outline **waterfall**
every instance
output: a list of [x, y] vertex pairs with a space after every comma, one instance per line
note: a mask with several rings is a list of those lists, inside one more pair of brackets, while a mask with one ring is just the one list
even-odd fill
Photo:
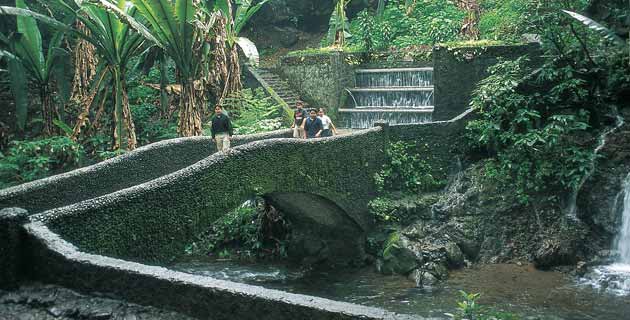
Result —
[[621, 228], [617, 237], [615, 245], [615, 249], [619, 252], [619, 257], [618, 262], [626, 265], [630, 265], [630, 175], [629, 173], [624, 182], [623, 189], [623, 206], [622, 221]]
[[339, 110], [347, 126], [354, 128], [368, 128], [373, 126], [375, 122], [385, 121], [391, 124], [412, 124], [423, 123], [432, 121], [432, 116], [434, 100], [433, 73], [433, 68], [398, 68], [394, 69], [358, 69], [355, 74], [357, 87], [346, 89], [352, 98], [350, 107]]
[[395, 89], [391, 88], [373, 89], [350, 89], [359, 106], [356, 108], [367, 108], [371, 107], [386, 108], [412, 108], [429, 106], [433, 106], [433, 87], [427, 88], [405, 88]]
[[598, 144], [594, 151], [594, 156], [587, 173], [580, 181], [577, 188], [570, 194], [568, 203], [566, 211], [567, 213], [567, 217], [572, 220], [577, 220], [577, 197], [579, 192], [588, 178], [591, 176], [595, 169], [596, 160], [599, 153], [602, 150], [606, 143], [606, 139], [608, 135], [614, 132], [622, 126], [624, 125], [624, 118], [618, 115], [616, 125], [606, 130], [600, 135]]
[[368, 69], [358, 70], [356, 73], [356, 83], [358, 87], [367, 88], [401, 87], [426, 87], [432, 85], [433, 72], [432, 68], [402, 68], [398, 69]]
[[[619, 194], [616, 199], [623, 198], [622, 222], [613, 246], [618, 255], [614, 263], [608, 265], [600, 266], [595, 268], [579, 281], [596, 289], [602, 289], [618, 295], [630, 295], [630, 174], [628, 174], [623, 183], [623, 189]], [[614, 205], [613, 210], [618, 208]]]
[[355, 111], [348, 111], [346, 117], [349, 117], [349, 124], [351, 128], [367, 128], [372, 126], [374, 122], [385, 121], [392, 125], [397, 124], [423, 123], [432, 121], [432, 112], [390, 112], [378, 110], [362, 112], [363, 110], [358, 109]]

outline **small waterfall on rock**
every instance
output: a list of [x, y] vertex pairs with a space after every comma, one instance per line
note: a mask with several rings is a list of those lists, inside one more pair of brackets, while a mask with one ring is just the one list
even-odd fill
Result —
[[578, 194], [584, 184], [592, 174], [594, 172], [596, 163], [597, 157], [606, 144], [606, 140], [609, 134], [613, 133], [618, 129], [625, 124], [623, 117], [617, 115], [617, 121], [615, 126], [608, 129], [603, 132], [599, 137], [599, 141], [597, 146], [594, 150], [594, 156], [592, 161], [591, 161], [588, 173], [582, 178], [577, 188], [570, 194], [566, 210], [566, 216], [571, 220], [578, 220], [577, 213], [577, 200]]
[[623, 199], [623, 205], [622, 224], [621, 229], [617, 238], [615, 247], [619, 254], [619, 258], [618, 260], [620, 264], [627, 265], [629, 272], [630, 270], [630, 173], [626, 178], [624, 182]]
[[597, 288], [606, 289], [614, 293], [622, 295], [630, 295], [630, 173], [623, 182], [623, 189], [617, 197], [623, 200], [622, 221], [620, 229], [615, 241], [614, 248], [618, 255], [614, 263], [609, 265], [596, 268], [589, 274], [585, 277], [585, 282]]
[[430, 122], [432, 118], [434, 94], [433, 81], [433, 68], [399, 68], [395, 69], [361, 69], [356, 71], [356, 88], [348, 89], [350, 96], [351, 107], [339, 111], [349, 128], [365, 128], [372, 127], [375, 122], [383, 121], [393, 124], [412, 124]]

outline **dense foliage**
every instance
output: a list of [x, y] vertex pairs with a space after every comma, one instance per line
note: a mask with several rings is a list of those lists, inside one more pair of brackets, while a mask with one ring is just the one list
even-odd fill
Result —
[[225, 106], [234, 111], [229, 115], [234, 119], [233, 123], [235, 134], [250, 134], [270, 131], [279, 129], [283, 126], [282, 108], [274, 102], [272, 98], [268, 97], [260, 87], [256, 89], [246, 89], [231, 97], [227, 98], [224, 102]]
[[231, 257], [244, 259], [255, 258], [277, 258], [286, 257], [286, 250], [290, 227], [289, 223], [283, 219], [282, 214], [267, 204], [261, 198], [249, 201], [218, 219], [207, 232], [202, 233], [197, 239], [186, 248], [186, 252], [191, 255], [207, 255], [219, 258], [226, 258]]
[[[556, 3], [537, 7], [536, 15], [532, 18], [532, 28], [540, 30], [546, 55], [542, 68], [533, 71], [531, 62], [524, 59], [502, 63], [490, 69], [491, 76], [480, 83], [471, 104], [480, 116], [479, 120], [471, 122], [468, 127], [473, 146], [481, 149], [491, 157], [486, 169], [487, 177], [515, 190], [522, 202], [528, 202], [532, 195], [541, 194], [555, 195], [579, 189], [585, 178], [593, 170], [594, 150], [599, 141], [599, 135], [613, 129], [618, 121], [617, 114], [618, 109], [627, 107], [627, 99], [630, 95], [630, 69], [627, 49], [614, 43], [589, 30], [559, 10], [565, 5]], [[573, 1], [573, 9], [584, 9], [584, 1]]]
[[436, 43], [452, 41], [459, 39], [459, 33], [465, 13], [456, 6], [452, 1], [444, 0], [414, 2], [410, 4], [400, 0], [388, 1], [382, 13], [376, 15], [369, 9], [364, 10], [351, 22], [350, 31], [349, 45], [361, 48], [370, 51], [377, 51], [387, 49], [391, 47], [400, 48], [421, 45], [432, 45]]
[[443, 186], [443, 182], [435, 178], [432, 174], [432, 168], [424, 161], [420, 155], [413, 152], [414, 146], [405, 142], [399, 141], [390, 144], [386, 151], [388, 160], [381, 171], [375, 175], [375, 182], [380, 192], [392, 192], [415, 193], [423, 191], [431, 191]]
[[51, 174], [59, 173], [80, 165], [83, 160], [85, 155], [82, 146], [66, 137], [53, 137], [49, 138], [29, 141], [13, 141], [6, 154], [0, 154], [0, 188], [8, 187], [15, 184], [31, 181], [45, 177]]

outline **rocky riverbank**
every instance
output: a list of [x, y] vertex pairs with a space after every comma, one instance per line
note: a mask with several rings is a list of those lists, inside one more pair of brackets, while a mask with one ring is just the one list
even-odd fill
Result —
[[72, 320], [76, 319], [87, 320], [140, 320], [145, 319], [168, 320], [181, 320], [194, 319], [178, 313], [146, 306], [136, 305], [97, 293], [93, 293], [89, 295], [83, 295], [65, 288], [51, 285], [33, 284], [28, 284], [15, 291], [6, 291], [0, 290], [0, 320]]

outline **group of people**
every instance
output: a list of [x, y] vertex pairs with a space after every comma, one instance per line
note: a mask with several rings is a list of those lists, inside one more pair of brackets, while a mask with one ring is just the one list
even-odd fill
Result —
[[[319, 108], [318, 110], [312, 109], [308, 111], [304, 110], [304, 102], [299, 100], [296, 104], [296, 110], [294, 114], [294, 120], [291, 127], [293, 130], [293, 137], [304, 139], [324, 137], [329, 137], [337, 134], [337, 130], [332, 121], [325, 113], [325, 108]], [[212, 138], [215, 142], [218, 151], [225, 151], [230, 148], [230, 144], [233, 134], [233, 128], [229, 117], [223, 110], [222, 106], [218, 105], [215, 108], [215, 113], [211, 121], [211, 132]]]
[[318, 110], [312, 109], [307, 112], [304, 108], [304, 104], [301, 100], [296, 103], [296, 110], [294, 114], [294, 120], [291, 127], [293, 130], [293, 137], [296, 138], [306, 139], [324, 137], [329, 137], [337, 134], [337, 130], [332, 121], [325, 113], [325, 108], [319, 108]]

